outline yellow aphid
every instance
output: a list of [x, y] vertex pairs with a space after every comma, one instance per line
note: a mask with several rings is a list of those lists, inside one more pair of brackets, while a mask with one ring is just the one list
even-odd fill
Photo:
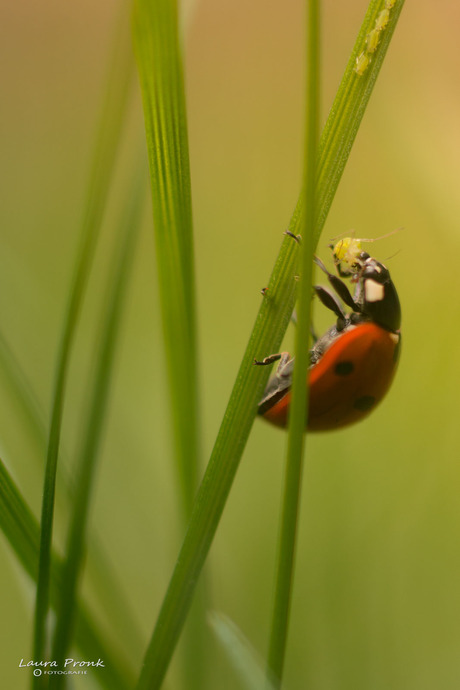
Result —
[[[357, 272], [361, 265], [359, 260], [362, 250], [361, 240], [353, 237], [345, 237], [338, 241], [335, 245], [331, 245], [334, 262], [337, 265], [340, 275], [344, 276], [353, 274]], [[344, 263], [346, 267], [342, 267]]]
[[358, 76], [362, 76], [371, 62], [370, 56], [364, 52], [363, 52], [356, 58], [356, 62], [354, 70]]
[[396, 0], [386, 0], [385, 4], [385, 8], [389, 10], [395, 5]]
[[332, 251], [333, 259], [338, 271], [339, 275], [345, 277], [358, 274], [362, 267], [365, 259], [369, 256], [362, 248], [362, 243], [372, 243], [376, 241], [390, 237], [401, 230], [403, 228], [398, 228], [376, 238], [356, 238], [352, 236], [339, 239], [336, 236], [332, 241], [339, 240], [334, 244], [329, 244], [329, 247]]
[[380, 39], [380, 33], [377, 29], [373, 29], [367, 36], [366, 41], [366, 49], [368, 53], [374, 53], [378, 46]]
[[390, 13], [389, 9], [383, 9], [379, 14], [376, 19], [375, 26], [375, 30], [378, 31], [383, 31], [386, 27], [389, 21], [390, 15]]

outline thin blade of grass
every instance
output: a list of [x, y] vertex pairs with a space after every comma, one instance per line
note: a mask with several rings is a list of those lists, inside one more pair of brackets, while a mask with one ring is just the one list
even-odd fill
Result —
[[300, 495], [305, 439], [305, 421], [308, 416], [308, 383], [309, 351], [304, 345], [309, 342], [313, 264], [316, 212], [316, 173], [319, 126], [320, 72], [320, 9], [318, 0], [309, 0], [307, 16], [307, 68], [304, 173], [304, 208], [299, 261], [300, 275], [297, 306], [297, 323], [295, 345], [295, 362], [289, 420], [289, 431], [277, 562], [275, 594], [268, 659], [268, 677], [276, 688], [281, 688], [286, 647], [294, 570], [298, 518], [300, 507]]
[[5, 337], [0, 332], [0, 365], [7, 379], [7, 384], [11, 393], [12, 398], [17, 402], [22, 412], [23, 422], [24, 427], [29, 430], [29, 435], [37, 447], [41, 460], [46, 443], [46, 427], [45, 416], [35, 395], [28, 379], [20, 364], [16, 358]]
[[[16, 556], [26, 572], [33, 580], [37, 579], [40, 531], [38, 523], [4, 464], [0, 459], [0, 526]], [[80, 602], [75, 642], [86, 659], [103, 659], [106, 667], [98, 676], [101, 685], [110, 690], [125, 690], [133, 685], [133, 671], [123, 657], [105, 644], [103, 635], [99, 632], [87, 608]], [[62, 581], [62, 561], [53, 553], [51, 565], [50, 594], [51, 605], [56, 608]]]
[[[141, 645], [141, 635], [123, 590], [114, 575], [114, 569], [107, 556], [103, 544], [93, 530], [89, 536], [88, 553], [88, 561], [92, 568], [92, 584], [95, 595], [102, 606], [106, 614], [118, 629], [130, 630], [130, 636], [133, 640], [133, 647]], [[9, 346], [4, 336], [0, 332], [0, 364], [6, 377], [12, 399], [18, 403], [25, 427], [29, 429], [31, 437], [38, 449], [38, 453], [34, 457], [37, 461], [42, 459], [43, 450], [46, 446], [46, 432], [45, 415], [29, 380], [25, 372]], [[71, 480], [66, 472], [63, 477], [65, 493], [63, 500], [68, 504], [71, 490]], [[65, 450], [60, 454], [65, 458]], [[67, 469], [64, 464], [63, 470]]]
[[[179, 41], [179, 22], [177, 0], [134, 0], [133, 34], [142, 94], [146, 135], [150, 168], [153, 216], [163, 336], [167, 367], [176, 472], [181, 494], [181, 514], [184, 530], [189, 518], [198, 482], [200, 430], [199, 425], [195, 290], [191, 188], [186, 111], [182, 59]], [[189, 687], [200, 689], [203, 684], [206, 628], [203, 623], [205, 599], [203, 587], [203, 596], [198, 598], [191, 617], [185, 646], [183, 671]]]
[[385, 8], [385, 0], [371, 0], [362, 24], [360, 30], [321, 137], [319, 152], [317, 190], [317, 227], [316, 231], [318, 239], [323, 227], [361, 122], [386, 54], [405, 0], [396, 0], [390, 14], [387, 26], [380, 34], [380, 42], [366, 71], [360, 77], [355, 71], [357, 57], [365, 50], [367, 36], [373, 29], [378, 16]]
[[[145, 657], [143, 669], [137, 686], [138, 690], [155, 690], [160, 687], [187, 615], [196, 584], [214, 536], [257, 410], [258, 406], [270, 372], [254, 368], [253, 361], [273, 352], [278, 352], [294, 306], [296, 291], [295, 280], [297, 245], [290, 237], [284, 240], [242, 361], [205, 474], [196, 498], [189, 524]], [[317, 243], [368, 102], [404, 0], [397, 0], [376, 54], [366, 73], [360, 77], [354, 71], [356, 57], [363, 49], [366, 35], [373, 27], [376, 18], [384, 4], [382, 0], [372, 0], [320, 140], [317, 169], [316, 214], [314, 242]], [[304, 199], [302, 193], [291, 220], [289, 230], [296, 235], [300, 232]]]
[[176, 0], [136, 0], [134, 4], [133, 33], [144, 108], [144, 116], [150, 168], [153, 214], [163, 331], [170, 393], [176, 463], [181, 490], [183, 515], [188, 519], [197, 484], [199, 449], [197, 362], [192, 210], [187, 128], [183, 74], [178, 35], [178, 14]]
[[[56, 474], [67, 372], [79, 314], [94, 253], [107, 196], [126, 108], [132, 75], [131, 52], [125, 29], [126, 19], [123, 12], [112, 58], [110, 75], [96, 145], [82, 224], [82, 241], [78, 256], [63, 327], [57, 359], [56, 376], [53, 394], [50, 426], [48, 440], [41, 517], [40, 557], [35, 608], [33, 659], [45, 659], [46, 621], [49, 603], [49, 585]], [[40, 687], [42, 681], [39, 676], [34, 681], [36, 689]]]
[[[76, 610], [78, 580], [82, 569], [91, 492], [93, 485], [109, 396], [112, 371], [123, 307], [133, 261], [135, 244], [139, 228], [145, 188], [143, 170], [141, 174], [134, 176], [132, 189], [122, 216], [121, 224], [120, 243], [116, 250], [117, 254], [110, 283], [100, 334], [100, 344], [94, 374], [92, 378], [93, 386], [88, 407], [88, 415], [82, 437], [82, 442], [76, 463], [76, 477], [74, 487], [74, 503], [71, 516], [64, 563], [62, 584], [53, 644], [52, 657], [61, 668], [71, 643]], [[50, 688], [58, 689], [64, 686], [65, 676], [56, 674], [50, 678]]]
[[265, 351], [276, 351], [289, 321], [293, 306], [295, 293], [295, 254], [292, 240], [282, 245], [280, 254], [268, 286], [267, 298], [263, 300], [262, 307], [235, 384], [206, 473], [197, 496], [186, 536], [146, 654], [137, 690], [155, 690], [161, 686], [171, 656], [184, 622], [196, 584], [219, 521], [256, 413], [257, 401], [261, 396], [270, 372], [261, 372], [253, 365], [254, 357]]
[[233, 621], [223, 614], [215, 611], [209, 615], [210, 624], [215, 633], [231, 664], [234, 668], [247, 690], [275, 690], [275, 685], [267, 679], [263, 661]]

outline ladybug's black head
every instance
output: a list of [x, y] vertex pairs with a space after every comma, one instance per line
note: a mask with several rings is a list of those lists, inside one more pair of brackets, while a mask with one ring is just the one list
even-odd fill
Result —
[[361, 309], [361, 313], [367, 316], [373, 321], [387, 330], [394, 331], [399, 330], [401, 323], [401, 309], [397, 292], [388, 270], [384, 265], [364, 252], [360, 258], [362, 262], [361, 269], [357, 276], [357, 291], [354, 297]]

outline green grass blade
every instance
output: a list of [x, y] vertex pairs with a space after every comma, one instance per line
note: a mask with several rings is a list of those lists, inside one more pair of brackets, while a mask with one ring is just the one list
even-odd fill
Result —
[[323, 227], [361, 122], [383, 62], [405, 0], [397, 0], [390, 12], [390, 18], [387, 26], [381, 33], [380, 43], [367, 69], [361, 77], [355, 71], [356, 59], [365, 49], [366, 37], [373, 29], [378, 16], [385, 6], [385, 0], [371, 0], [358, 36], [321, 137], [319, 151], [317, 193], [317, 217], [316, 232], [318, 238]]
[[[43, 659], [45, 652], [45, 629], [49, 598], [49, 584], [56, 475], [64, 397], [69, 361], [79, 313], [91, 265], [110, 182], [127, 103], [132, 74], [130, 46], [125, 31], [126, 18], [122, 17], [111, 66], [111, 72], [102, 115], [84, 212], [82, 228], [82, 242], [77, 261], [57, 359], [56, 377], [53, 396], [42, 503], [41, 524], [40, 557], [35, 610], [34, 633], [34, 659]], [[36, 678], [37, 688], [40, 684], [40, 679]]]
[[24, 422], [24, 427], [29, 429], [31, 437], [39, 450], [41, 459], [46, 442], [46, 431], [45, 416], [28, 380], [26, 375], [7, 342], [6, 338], [0, 332], [0, 365], [7, 379], [7, 383], [13, 399], [18, 403], [21, 410]]
[[171, 403], [176, 461], [183, 499], [184, 515], [188, 519], [197, 484], [199, 452], [195, 296], [190, 176], [184, 86], [178, 32], [178, 14], [175, 0], [136, 0], [134, 4], [134, 40], [141, 85], [150, 168], [154, 223], [163, 328]]
[[[292, 312], [296, 294], [295, 282], [297, 243], [289, 237], [284, 240], [237, 376], [206, 472], [197, 495], [188, 529], [160, 611], [146, 655], [137, 690], [155, 690], [160, 687], [189, 609], [195, 586], [214, 536], [256, 413], [257, 405], [267, 381], [269, 372], [253, 367], [253, 360], [278, 351]], [[384, 3], [380, 0], [372, 0], [353, 52], [343, 78], [320, 141], [317, 166], [316, 215], [314, 242], [318, 240], [340, 180], [341, 175], [358, 129], [404, 0], [397, 0], [373, 61], [364, 75], [360, 77], [353, 71], [356, 57], [363, 49], [366, 34], [372, 29], [376, 18]], [[301, 195], [288, 229], [294, 234], [300, 233], [304, 199]]]
[[244, 636], [235, 623], [226, 616], [218, 612], [212, 612], [209, 616], [210, 624], [215, 633], [231, 664], [247, 690], [275, 690], [275, 685], [267, 680], [263, 661], [258, 655], [249, 642]]
[[[4, 464], [0, 459], [0, 526], [22, 566], [32, 579], [37, 580], [39, 545], [39, 525]], [[105, 644], [103, 635], [99, 633], [88, 610], [80, 604], [76, 635], [76, 643], [85, 658], [94, 659], [103, 658], [106, 667], [98, 676], [99, 683], [108, 690], [124, 690], [133, 685], [133, 672], [125, 661]], [[53, 554], [51, 566], [50, 597], [52, 607], [56, 606], [62, 582], [62, 562]]]
[[[143, 176], [137, 175], [134, 180], [130, 198], [122, 218], [121, 241], [117, 249], [117, 256], [111, 278], [108, 298], [105, 302], [104, 313], [102, 321], [100, 343], [93, 380], [93, 389], [90, 397], [86, 427], [82, 437], [82, 443], [76, 463], [75, 495], [70, 522], [63, 573], [63, 579], [54, 637], [52, 657], [61, 666], [71, 644], [76, 608], [77, 589], [84, 553], [90, 500], [104, 424], [110, 388], [112, 370], [123, 306], [134, 254], [134, 249], [139, 227], [145, 186], [143, 182]], [[65, 676], [57, 675], [50, 678], [50, 688], [63, 688]]]
[[309, 353], [304, 344], [309, 342], [311, 316], [312, 272], [315, 243], [316, 197], [316, 172], [319, 123], [320, 92], [319, 83], [320, 29], [319, 0], [308, 0], [307, 40], [308, 44], [307, 66], [304, 187], [304, 206], [299, 263], [300, 269], [297, 309], [297, 322], [295, 348], [295, 362], [289, 423], [289, 429], [279, 548], [278, 546], [276, 587], [268, 659], [269, 678], [273, 679], [276, 687], [281, 688], [287, 638], [294, 569], [297, 528], [300, 505], [300, 494], [305, 438], [305, 422], [308, 412], [308, 397], [305, 383], [308, 379]]
[[[134, 0], [133, 35], [141, 86], [150, 169], [154, 230], [163, 331], [170, 399], [175, 463], [181, 494], [181, 510], [184, 528], [189, 518], [198, 482], [200, 429], [199, 425], [193, 230], [189, 157], [183, 71], [179, 37], [177, 0]], [[200, 597], [191, 618], [185, 647], [184, 670], [190, 688], [202, 688], [205, 648], [203, 617], [204, 597]]]
[[261, 371], [253, 365], [254, 358], [265, 352], [275, 352], [287, 327], [294, 302], [296, 285], [295, 280], [296, 255], [293, 246], [297, 244], [291, 240], [283, 243], [276, 265], [268, 286], [267, 298], [263, 300], [257, 321], [233, 389], [207, 470], [197, 497], [187, 533], [147, 652], [137, 690], [154, 690], [160, 687], [171, 656], [186, 617], [197, 580], [216, 530], [256, 413], [257, 401], [261, 396], [269, 375], [268, 371]]
[[[98, 600], [101, 604], [106, 614], [119, 629], [131, 630], [130, 635], [141, 645], [141, 636], [131, 610], [124, 591], [114, 576], [114, 569], [105, 552], [103, 544], [94, 531], [89, 535], [88, 554], [88, 563], [93, 566], [89, 575], [92, 576], [91, 585]], [[0, 364], [5, 375], [12, 399], [18, 404], [26, 427], [30, 429], [30, 433], [39, 452], [34, 456], [37, 461], [42, 459], [42, 454], [46, 444], [46, 431], [45, 416], [29, 381], [23, 369], [2, 334], [0, 334]], [[64, 476], [64, 486], [65, 491], [64, 501], [68, 503], [71, 489], [70, 478], [66, 472]]]
[[[89, 536], [88, 553], [88, 562], [93, 566], [90, 575], [95, 595], [105, 611], [106, 615], [121, 629], [131, 630], [130, 634], [140, 646], [141, 637], [125, 594], [122, 588], [114, 576], [114, 568], [105, 552], [103, 544], [93, 530]], [[18, 404], [24, 421], [39, 451], [36, 458], [41, 460], [43, 451], [46, 445], [46, 431], [45, 416], [29, 381], [23, 369], [2, 334], [0, 332], [0, 365], [6, 377], [11, 396]], [[63, 500], [68, 504], [71, 490], [71, 481], [64, 463], [64, 484], [65, 494]], [[61, 455], [65, 456], [65, 450]]]

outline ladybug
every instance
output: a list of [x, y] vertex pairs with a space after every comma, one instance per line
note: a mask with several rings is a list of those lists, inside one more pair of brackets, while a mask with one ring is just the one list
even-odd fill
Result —
[[[315, 262], [326, 275], [333, 291], [323, 286], [314, 286], [314, 291], [322, 303], [336, 315], [337, 321], [322, 337], [316, 338], [310, 351], [309, 386], [309, 407], [306, 428], [311, 431], [324, 431], [337, 429], [361, 420], [368, 415], [383, 398], [388, 390], [396, 371], [401, 346], [401, 309], [397, 292], [387, 267], [357, 246], [353, 246], [350, 256], [340, 255], [338, 259], [348, 267], [340, 272], [355, 284], [354, 295], [340, 277], [330, 273], [319, 258], [315, 257]], [[258, 414], [276, 426], [287, 427], [294, 360], [287, 351], [253, 363], [260, 365], [267, 365], [279, 360], [277, 371], [268, 384], [258, 408]], [[347, 313], [341, 302], [351, 310]]]

